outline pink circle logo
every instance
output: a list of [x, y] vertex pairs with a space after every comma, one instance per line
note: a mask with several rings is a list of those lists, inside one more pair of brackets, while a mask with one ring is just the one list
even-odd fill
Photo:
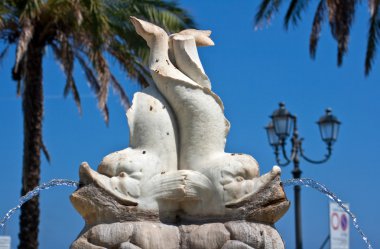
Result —
[[338, 229], [340, 224], [340, 220], [338, 214], [334, 212], [333, 214], [332, 212], [331, 220], [331, 224], [333, 229], [336, 230]]

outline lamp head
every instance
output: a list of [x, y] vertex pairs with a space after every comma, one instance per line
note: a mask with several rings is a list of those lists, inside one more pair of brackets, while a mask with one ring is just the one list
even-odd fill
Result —
[[322, 140], [328, 144], [328, 145], [332, 145], [337, 139], [339, 130], [339, 127], [341, 123], [337, 118], [336, 116], [332, 115], [332, 109], [327, 107], [325, 115], [322, 116], [317, 122], [318, 125], [320, 130]]
[[275, 133], [279, 138], [281, 140], [285, 140], [290, 134], [291, 130], [293, 127], [294, 120], [294, 116], [285, 108], [285, 104], [283, 102], [279, 103], [279, 109], [275, 110], [271, 116], [270, 116], [272, 120]]

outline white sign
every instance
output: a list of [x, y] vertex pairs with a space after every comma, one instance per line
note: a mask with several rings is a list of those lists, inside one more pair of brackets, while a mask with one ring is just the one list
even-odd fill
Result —
[[[330, 224], [330, 249], [349, 249], [349, 239], [350, 241], [349, 234], [350, 218], [346, 212], [335, 202], [330, 202], [329, 208]], [[348, 208], [350, 204], [346, 203], [343, 205]]]
[[0, 236], [0, 249], [10, 249], [11, 247], [11, 237], [9, 236]]

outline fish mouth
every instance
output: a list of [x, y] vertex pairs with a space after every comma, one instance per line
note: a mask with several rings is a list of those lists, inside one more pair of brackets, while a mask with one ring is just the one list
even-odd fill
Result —
[[244, 217], [248, 221], [255, 222], [259, 222], [269, 224], [273, 224], [276, 222], [286, 213], [290, 206], [290, 203], [286, 197], [282, 184], [278, 176], [276, 178], [263, 188], [251, 195], [234, 202], [227, 203], [225, 207], [230, 209], [231, 212], [235, 212], [234, 209], [239, 211], [235, 213], [240, 217]]
[[286, 198], [282, 198], [282, 199], [273, 200], [266, 205], [259, 209], [252, 212], [247, 218], [247, 220], [251, 220], [256, 222], [260, 222], [272, 224], [276, 223], [288, 210], [290, 206], [290, 202]]
[[273, 207], [276, 206], [280, 206], [285, 202], [290, 203], [285, 197], [283, 198], [275, 199], [270, 201], [263, 206], [263, 208]]

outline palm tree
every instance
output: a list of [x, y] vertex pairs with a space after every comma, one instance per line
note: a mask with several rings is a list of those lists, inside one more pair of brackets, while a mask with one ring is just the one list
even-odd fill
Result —
[[[160, 25], [169, 31], [176, 31], [193, 25], [192, 19], [188, 16], [187, 12], [178, 7], [175, 3], [162, 0], [115, 0], [111, 1], [103, 0], [1, 0], [0, 5], [0, 38], [5, 44], [4, 50], [0, 52], [0, 59], [4, 57], [8, 49], [14, 44], [16, 49], [15, 63], [12, 72], [13, 79], [17, 81], [17, 92], [22, 98], [22, 102], [24, 125], [24, 141], [22, 187], [21, 196], [38, 185], [40, 178], [40, 154], [41, 150], [49, 159], [42, 137], [43, 105], [43, 71], [42, 64], [46, 49], [52, 49], [56, 59], [62, 66], [66, 79], [64, 95], [72, 94], [80, 113], [81, 111], [80, 98], [73, 75], [74, 63], [81, 66], [92, 89], [95, 93], [98, 101], [98, 105], [107, 123], [109, 118], [107, 104], [108, 89], [110, 85], [119, 94], [123, 105], [128, 108], [128, 98], [121, 85], [111, 71], [106, 58], [115, 58], [127, 75], [145, 87], [151, 79], [144, 62], [148, 54], [146, 49], [145, 42], [137, 36], [129, 20], [130, 15], [137, 16]], [[38, 248], [39, 200], [35, 198], [22, 206], [20, 218], [19, 248]]]
[[[322, 27], [324, 21], [328, 19], [332, 35], [338, 46], [337, 59], [338, 66], [342, 66], [343, 57], [347, 52], [351, 26], [354, 19], [356, 8], [363, 1], [357, 0], [319, 0], [318, 4], [315, 11], [314, 18], [310, 35], [310, 43], [309, 48], [310, 56], [314, 59], [316, 54], [316, 50]], [[365, 63], [365, 75], [369, 74], [371, 70], [376, 52], [376, 48], [380, 37], [380, 0], [368, 0], [369, 12], [370, 16]], [[256, 13], [255, 20], [256, 27], [261, 26], [272, 18], [274, 14], [278, 12], [282, 1], [280, 0], [262, 0]], [[307, 8], [311, 0], [291, 0], [284, 18], [284, 26], [286, 30], [290, 23], [296, 25], [301, 19], [301, 15]]]

